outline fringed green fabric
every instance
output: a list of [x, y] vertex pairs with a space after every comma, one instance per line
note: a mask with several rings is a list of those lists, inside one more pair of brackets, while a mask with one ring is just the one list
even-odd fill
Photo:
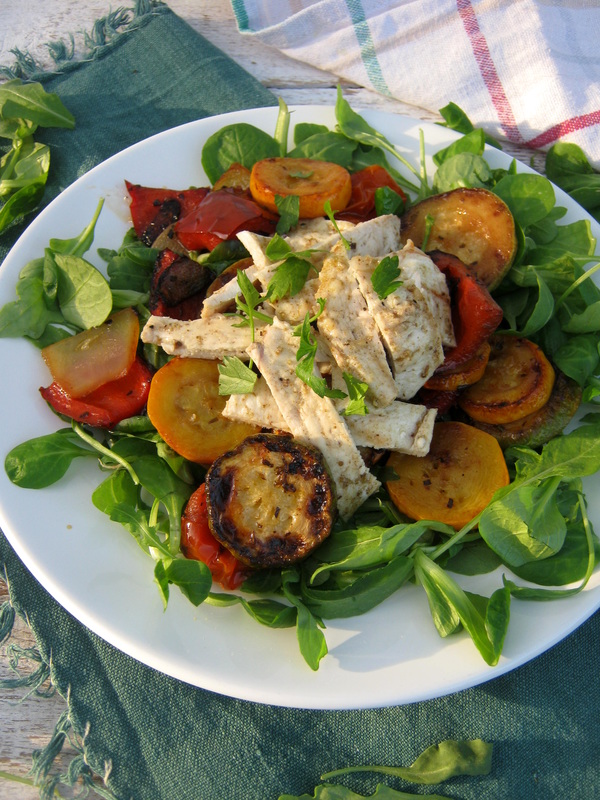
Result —
[[[75, 735], [68, 711], [64, 711], [56, 724], [52, 738], [45, 748], [33, 752], [31, 774], [35, 786], [39, 787], [40, 793], [40, 800], [53, 800], [57, 795], [57, 789], [59, 785], [67, 786], [71, 788], [77, 787], [78, 792], [77, 797], [86, 797], [92, 789], [95, 795], [110, 800], [117, 800], [115, 795], [94, 779], [92, 771], [86, 762], [83, 747], [83, 742]], [[58, 774], [51, 771], [67, 740], [79, 755], [74, 756], [68, 766], [67, 772]]]
[[[6, 659], [9, 667], [16, 677], [0, 679], [0, 688], [9, 689], [25, 688], [29, 690], [21, 699], [25, 698], [34, 693], [40, 696], [50, 696], [55, 692], [53, 687], [48, 688], [47, 682], [50, 675], [49, 665], [43, 659], [37, 648], [24, 648], [18, 645], [9, 643], [6, 647]], [[0, 608], [0, 645], [9, 641], [14, 625], [15, 619], [15, 611], [7, 600]], [[39, 665], [33, 672], [22, 672], [19, 666], [23, 660]]]
[[42, 81], [56, 74], [62, 73], [82, 62], [94, 60], [102, 55], [119, 41], [122, 36], [129, 34], [143, 25], [154, 15], [163, 13], [169, 9], [161, 0], [136, 0], [133, 8], [118, 8], [95, 22], [91, 30], [84, 33], [84, 49], [82, 54], [76, 58], [75, 40], [73, 34], [68, 34], [68, 41], [62, 40], [47, 43], [46, 47], [54, 65], [54, 69], [47, 69], [29, 53], [16, 48], [11, 51], [15, 58], [13, 65], [0, 65], [0, 78], [8, 80], [17, 78], [26, 81]]
[[[0, 779], [18, 782], [39, 788], [40, 800], [52, 800], [61, 795], [56, 791], [59, 785], [77, 789], [77, 797], [87, 797], [92, 789], [97, 796], [110, 800], [117, 800], [115, 795], [94, 779], [94, 774], [85, 760], [84, 743], [75, 733], [67, 709], [58, 718], [52, 737], [45, 748], [32, 752], [31, 779], [22, 779], [0, 771]], [[19, 697], [17, 702], [22, 702], [32, 694], [44, 697], [52, 696], [56, 691], [51, 681], [50, 665], [45, 661], [37, 648], [25, 648], [10, 642], [17, 614], [9, 601], [5, 601], [0, 607], [0, 645], [5, 645], [4, 654], [8, 665], [17, 677], [0, 679], [0, 688], [12, 690], [27, 688], [27, 692]], [[77, 753], [71, 760], [64, 774], [52, 770], [67, 740]], [[34, 671], [23, 670], [23, 661], [40, 665]], [[111, 773], [108, 765], [103, 779]]]

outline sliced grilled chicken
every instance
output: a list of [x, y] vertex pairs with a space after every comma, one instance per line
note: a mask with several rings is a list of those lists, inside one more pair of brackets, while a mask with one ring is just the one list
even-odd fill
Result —
[[[354, 415], [344, 418], [353, 441], [357, 446], [378, 450], [389, 450], [418, 456], [426, 454], [429, 450], [437, 411], [418, 404], [395, 401], [387, 407], [378, 409], [370, 409], [366, 416]], [[229, 397], [222, 413], [228, 419], [278, 431], [290, 431], [264, 379], [259, 378], [253, 393], [234, 395]]]
[[348, 269], [348, 263], [341, 252], [340, 256], [332, 255], [325, 260], [320, 273], [318, 295], [326, 300], [323, 311], [317, 321], [318, 330], [326, 341], [338, 367], [369, 386], [368, 396], [376, 406], [387, 406], [397, 397], [397, 389], [377, 327], [355, 277]]
[[380, 484], [365, 465], [344, 421], [340, 416], [330, 398], [320, 396], [295, 375], [296, 359], [299, 339], [293, 335], [293, 328], [275, 318], [273, 324], [264, 329], [260, 338], [248, 348], [248, 352], [269, 386], [281, 413], [294, 437], [319, 448], [325, 459], [336, 487], [339, 514], [345, 519], [349, 518], [367, 498], [379, 488]]
[[[350, 259], [350, 271], [355, 277], [386, 347], [392, 366], [399, 400], [411, 399], [444, 360], [443, 341], [449, 334], [447, 320], [440, 316], [437, 301], [434, 307], [428, 296], [429, 292], [425, 285], [424, 266], [414, 247], [409, 246], [398, 252], [401, 285], [382, 300], [372, 286], [372, 276], [381, 259], [368, 256], [356, 256]], [[449, 300], [446, 313], [449, 318]]]
[[[235, 327], [236, 318], [222, 314], [215, 314], [209, 317], [186, 321], [175, 320], [169, 317], [151, 316], [143, 329], [141, 337], [143, 342], [157, 344], [168, 354], [188, 357], [210, 359], [222, 359], [226, 356], [236, 356], [244, 360], [248, 359], [246, 350], [252, 339], [251, 329], [247, 327]], [[262, 323], [257, 322], [256, 325], [259, 329]]]

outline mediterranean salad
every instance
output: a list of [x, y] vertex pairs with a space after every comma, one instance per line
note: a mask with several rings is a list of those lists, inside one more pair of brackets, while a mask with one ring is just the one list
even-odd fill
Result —
[[[449, 105], [444, 117], [464, 134], [434, 156], [435, 172], [429, 177], [422, 147], [414, 163], [356, 112], [338, 90], [335, 128], [306, 123], [295, 124], [283, 101], [272, 135], [244, 122], [227, 125], [210, 136], [201, 150], [206, 186], [142, 186], [122, 176], [132, 223], [122, 243], [98, 251], [107, 268], [99, 270], [86, 260], [104, 201], [85, 230], [70, 240], [52, 239], [41, 256], [23, 267], [16, 288], [17, 299], [0, 309], [0, 336], [25, 337], [38, 347], [49, 377], [39, 397], [57, 414], [57, 431], [19, 444], [5, 458], [9, 480], [25, 489], [43, 489], [64, 478], [76, 458], [96, 459], [101, 471], [92, 504], [128, 530], [154, 562], [154, 578], [165, 607], [174, 586], [195, 605], [239, 606], [256, 621], [271, 628], [295, 627], [302, 656], [314, 671], [327, 653], [326, 620], [363, 615], [399, 590], [425, 591], [436, 629], [443, 638], [464, 630], [488, 665], [499, 662], [509, 623], [511, 599], [550, 601], [581, 592], [594, 571], [599, 546], [588, 515], [581, 479], [600, 470], [600, 417], [593, 410], [599, 391], [600, 291], [592, 278], [599, 260], [588, 222], [563, 223], [552, 183], [539, 174], [489, 166], [484, 135]], [[460, 575], [490, 574], [488, 597], [461, 588]]]

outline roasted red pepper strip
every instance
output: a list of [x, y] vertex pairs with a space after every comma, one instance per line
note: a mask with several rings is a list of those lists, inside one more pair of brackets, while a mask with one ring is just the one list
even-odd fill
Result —
[[138, 237], [141, 237], [158, 213], [161, 205], [165, 200], [177, 199], [181, 205], [180, 218], [186, 215], [202, 201], [210, 191], [208, 187], [194, 188], [179, 191], [162, 188], [147, 187], [125, 181], [126, 188], [131, 198], [130, 211], [133, 225]]
[[209, 567], [214, 581], [220, 584], [224, 589], [233, 590], [240, 586], [250, 573], [249, 568], [243, 564], [215, 539], [210, 530], [208, 522], [206, 491], [206, 484], [202, 485], [192, 494], [184, 510], [181, 527], [181, 549], [186, 558], [202, 561]]
[[260, 207], [254, 201], [227, 189], [209, 193], [206, 198], [187, 215], [181, 217], [174, 227], [177, 236], [182, 245], [189, 250], [212, 250], [219, 244], [226, 240], [233, 239], [239, 231], [244, 230], [272, 234], [275, 229], [275, 223], [270, 214]]
[[350, 200], [346, 208], [336, 214], [336, 218], [354, 222], [358, 222], [373, 218], [375, 214], [375, 190], [387, 186], [406, 200], [406, 195], [383, 166], [373, 165], [351, 174], [352, 192]]
[[140, 413], [146, 404], [152, 376], [152, 370], [143, 359], [138, 356], [125, 376], [107, 383], [85, 396], [77, 399], [71, 397], [58, 383], [54, 382], [48, 387], [39, 389], [41, 395], [52, 407], [57, 412], [78, 422], [101, 428], [111, 428], [122, 420]]
[[446, 277], [450, 293], [452, 308], [452, 318], [456, 340], [456, 346], [446, 351], [444, 363], [436, 370], [437, 375], [455, 370], [457, 366], [464, 363], [473, 357], [483, 343], [498, 327], [503, 317], [502, 309], [491, 296], [488, 290], [468, 268], [457, 257], [437, 251], [427, 253]]

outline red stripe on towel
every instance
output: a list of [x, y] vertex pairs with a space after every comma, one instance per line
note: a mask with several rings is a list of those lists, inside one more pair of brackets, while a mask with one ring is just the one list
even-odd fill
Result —
[[574, 117], [559, 123], [525, 143], [528, 147], [537, 148], [543, 147], [559, 139], [566, 134], [596, 125], [600, 125], [600, 110]]
[[490, 95], [501, 125], [507, 137], [517, 142], [522, 141], [522, 137], [518, 128], [509, 102], [497, 72], [486, 40], [479, 26], [478, 21], [470, 0], [457, 0], [457, 8], [469, 40], [484, 83]]

